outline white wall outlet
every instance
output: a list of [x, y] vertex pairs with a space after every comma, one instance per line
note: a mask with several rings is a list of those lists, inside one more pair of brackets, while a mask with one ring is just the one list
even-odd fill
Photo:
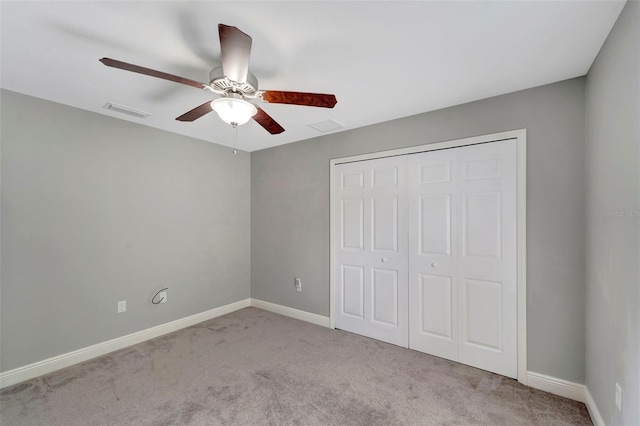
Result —
[[622, 412], [622, 389], [618, 383], [616, 383], [615, 386], [615, 403], [618, 410], [618, 411]]
[[297, 291], [300, 292], [302, 291], [301, 284], [301, 278], [297, 277], [294, 280], [294, 284]]
[[126, 300], [122, 300], [124, 301], [118, 301], [117, 304], [117, 313], [121, 313], [126, 312]]
[[166, 290], [159, 293], [158, 292], [157, 300], [159, 300], [158, 304], [162, 303], [166, 303], [167, 301], [167, 292]]

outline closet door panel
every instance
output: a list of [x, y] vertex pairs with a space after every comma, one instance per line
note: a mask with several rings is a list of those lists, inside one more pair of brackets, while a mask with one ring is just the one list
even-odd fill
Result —
[[457, 236], [456, 208], [455, 153], [452, 149], [411, 155], [409, 159], [408, 183], [409, 205], [409, 348], [451, 359], [457, 359], [458, 297], [457, 262], [458, 248], [455, 243]]
[[334, 202], [335, 223], [340, 227], [335, 249], [336, 268], [335, 272], [336, 292], [336, 328], [406, 347], [408, 342], [407, 232], [406, 205], [406, 157], [393, 157], [375, 160], [338, 165]]
[[458, 176], [459, 180], [461, 235], [462, 252], [459, 261], [460, 300], [459, 333], [459, 361], [463, 363], [511, 377], [517, 377], [516, 252], [516, 144], [512, 141], [501, 141], [481, 145], [464, 147], [457, 150]]
[[368, 208], [368, 186], [370, 186], [368, 170], [365, 164], [349, 164], [336, 169], [338, 174], [333, 190], [337, 195], [333, 209], [334, 219], [336, 226], [335, 244], [336, 262], [334, 269], [335, 293], [334, 299], [337, 328], [353, 330], [355, 332], [364, 332], [366, 328], [366, 281], [367, 271], [366, 262], [368, 258], [366, 247], [369, 243], [367, 230], [369, 226], [367, 212]]

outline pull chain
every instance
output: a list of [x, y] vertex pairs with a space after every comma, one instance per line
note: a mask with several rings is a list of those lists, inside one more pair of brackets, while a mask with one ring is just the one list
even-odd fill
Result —
[[233, 126], [234, 130], [234, 145], [233, 154], [236, 155], [237, 153], [236, 147], [237, 139], [237, 125], [235, 125]]

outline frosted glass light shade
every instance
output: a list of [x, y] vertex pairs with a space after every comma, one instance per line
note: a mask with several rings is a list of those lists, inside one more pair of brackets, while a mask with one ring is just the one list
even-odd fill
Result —
[[223, 97], [213, 100], [211, 104], [213, 110], [216, 111], [220, 118], [228, 124], [242, 125], [249, 121], [253, 115], [257, 113], [256, 107], [252, 104], [242, 99], [229, 97]]

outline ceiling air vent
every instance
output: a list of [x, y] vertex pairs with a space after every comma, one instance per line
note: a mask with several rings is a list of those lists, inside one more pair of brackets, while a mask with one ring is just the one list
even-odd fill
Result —
[[139, 118], [144, 119], [152, 115], [149, 113], [125, 106], [117, 104], [111, 102], [107, 102], [103, 107], [105, 109], [124, 114], [132, 116]]
[[335, 131], [341, 129], [345, 128], [345, 126], [339, 123], [332, 119], [327, 120], [312, 124], [309, 124], [309, 126], [318, 131], [322, 133], [326, 133]]

